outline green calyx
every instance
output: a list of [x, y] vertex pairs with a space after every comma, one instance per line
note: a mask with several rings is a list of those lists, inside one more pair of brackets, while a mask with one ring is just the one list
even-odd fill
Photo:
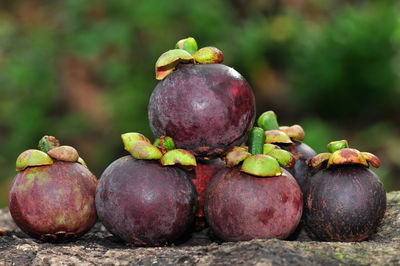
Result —
[[139, 133], [134, 132], [130, 132], [121, 135], [125, 150], [127, 150], [135, 159], [154, 160], [160, 160], [160, 163], [164, 166], [169, 166], [176, 165], [180, 166], [186, 170], [191, 170], [196, 164], [196, 160], [193, 154], [187, 150], [181, 149], [175, 149], [175, 144], [172, 138], [167, 136], [163, 136], [155, 140], [153, 145], [148, 138], [143, 135]]
[[260, 154], [256, 154], [258, 155], [253, 155], [244, 160], [241, 170], [243, 172], [253, 175], [261, 177], [271, 177], [278, 176], [282, 175], [282, 170], [277, 161], [277, 160], [272, 157], [268, 155]]
[[60, 146], [59, 140], [54, 137], [55, 136], [50, 136], [44, 135], [40, 140], [38, 144], [38, 147], [41, 151], [46, 152], [47, 152], [52, 149], [56, 147]]
[[257, 121], [258, 126], [264, 129], [265, 131], [270, 130], [279, 130], [279, 125], [277, 121], [277, 117], [274, 111], [267, 111], [260, 115], [260, 116]]
[[192, 55], [188, 52], [184, 50], [180, 49], [174, 49], [166, 52], [161, 55], [156, 62], [155, 70], [156, 74], [156, 78], [157, 80], [161, 80], [163, 79], [172, 72], [179, 63], [194, 63], [194, 59]]
[[161, 137], [156, 139], [153, 144], [156, 147], [164, 154], [169, 151], [175, 149], [175, 144], [172, 138], [167, 136], [163, 136]]
[[[305, 135], [303, 128], [299, 125], [287, 126], [279, 126], [276, 115], [274, 111], [270, 110], [265, 112], [258, 118], [257, 122], [258, 126], [262, 128], [266, 131], [267, 138], [266, 143], [282, 143], [291, 144], [292, 140], [299, 141], [304, 141]], [[283, 133], [278, 133], [277, 131], [281, 131]], [[269, 133], [267, 133], [268, 131], [273, 131]]]
[[197, 165], [196, 160], [193, 154], [190, 152], [186, 150], [182, 149], [175, 149], [169, 151], [162, 156], [161, 160], [161, 164], [164, 166], [170, 166], [178, 164], [179, 165], [185, 167], [185, 169], [190, 169], [195, 166]]
[[321, 168], [325, 167], [328, 168], [335, 165], [358, 164], [367, 167], [371, 165], [376, 168], [380, 167], [380, 162], [379, 158], [371, 153], [365, 152], [361, 152], [353, 148], [349, 148], [347, 140], [343, 140], [339, 141], [334, 141], [329, 143], [327, 147], [330, 152], [324, 153], [319, 154], [313, 157], [309, 162], [309, 166], [313, 168]]
[[346, 148], [350, 147], [349, 146], [347, 140], [340, 140], [338, 141], [333, 141], [329, 143], [328, 143], [327, 147], [329, 152], [332, 153], [333, 153], [338, 150]]
[[53, 164], [53, 161], [50, 156], [46, 153], [42, 151], [34, 149], [30, 149], [21, 153], [18, 157], [16, 161], [16, 169], [17, 171], [21, 171], [27, 168], [27, 167], [38, 166], [49, 165]]
[[177, 65], [182, 63], [185, 64], [202, 64], [221, 63], [223, 60], [223, 53], [218, 49], [214, 47], [205, 47], [198, 50], [197, 43], [193, 37], [188, 37], [177, 42], [174, 49], [168, 51], [164, 53], [160, 56], [156, 62], [155, 68], [156, 78], [158, 80], [163, 80], [167, 76], [174, 71]]
[[198, 50], [198, 46], [196, 41], [194, 38], [190, 37], [183, 39], [178, 41], [176, 44], [175, 48], [177, 49], [181, 49], [186, 51], [192, 55]]

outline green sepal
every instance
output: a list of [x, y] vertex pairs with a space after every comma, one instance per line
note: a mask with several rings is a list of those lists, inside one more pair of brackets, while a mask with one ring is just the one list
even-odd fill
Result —
[[175, 48], [178, 49], [182, 49], [186, 51], [192, 55], [198, 50], [198, 46], [196, 41], [193, 37], [189, 37], [178, 41], [176, 44]]
[[184, 166], [189, 167], [187, 166], [193, 167], [197, 165], [196, 160], [193, 154], [190, 152], [186, 150], [182, 149], [175, 149], [170, 151], [169, 151], [162, 156], [161, 160], [161, 164], [164, 166], [170, 166], [178, 164], [182, 166]]
[[263, 154], [267, 155], [268, 153], [274, 149], [278, 149], [277, 148], [279, 149], [280, 147], [274, 144], [267, 143], [269, 144], [264, 144], [263, 149]]
[[328, 143], [327, 147], [329, 152], [333, 153], [340, 149], [349, 148], [348, 141], [346, 140], [340, 140], [338, 141], [333, 141], [329, 143]]
[[147, 142], [151, 144], [150, 140], [142, 134], [141, 133], [133, 132], [128, 132], [130, 133], [125, 133], [121, 135], [121, 138], [124, 145], [124, 149], [128, 151], [129, 152], [138, 140], [139, 141], [143, 141]]
[[241, 166], [241, 171], [252, 175], [263, 177], [271, 177], [278, 176], [282, 175], [282, 170], [277, 161], [277, 160], [270, 156], [262, 154], [259, 154], [248, 157], [246, 160], [244, 160], [242, 167]]
[[172, 72], [179, 63], [194, 63], [194, 59], [192, 55], [188, 52], [184, 50], [180, 49], [174, 49], [166, 52], [161, 55], [156, 62], [155, 69], [156, 74], [156, 78], [157, 80], [161, 80], [163, 79]]
[[175, 144], [172, 138], [168, 136], [163, 136], [161, 137], [156, 139], [153, 144], [156, 147], [164, 154], [169, 151], [175, 149]]
[[205, 47], [200, 49], [193, 54], [193, 56], [196, 62], [202, 64], [211, 64], [216, 63], [214, 64], [222, 63], [223, 61], [223, 52], [218, 49], [214, 47]]
[[285, 150], [279, 148], [275, 148], [266, 154], [276, 159], [280, 165], [281, 165], [286, 168], [292, 168], [295, 166], [296, 162], [296, 160], [294, 156], [289, 152]]
[[246, 159], [251, 156], [251, 154], [245, 150], [234, 150], [227, 153], [224, 159], [225, 162], [228, 167], [233, 167], [239, 164]]
[[279, 125], [277, 121], [277, 117], [273, 110], [269, 111], [267, 111], [260, 115], [260, 116], [257, 121], [258, 126], [264, 129], [265, 131], [270, 130], [277, 130], [279, 129]]
[[19, 171], [23, 170], [28, 167], [32, 166], [36, 166], [49, 165], [53, 164], [53, 161], [50, 156], [46, 153], [42, 151], [34, 149], [30, 149], [21, 153], [18, 157], [16, 161], [16, 170]]
[[134, 143], [128, 151], [135, 159], [143, 159], [148, 160], [159, 159], [163, 156], [161, 151], [150, 143], [146, 141], [142, 140], [139, 140]]

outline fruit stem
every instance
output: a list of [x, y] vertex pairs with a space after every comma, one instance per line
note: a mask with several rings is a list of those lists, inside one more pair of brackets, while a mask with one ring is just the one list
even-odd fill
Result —
[[340, 140], [338, 141], [333, 141], [329, 143], [328, 143], [327, 147], [329, 152], [332, 153], [333, 153], [338, 150], [349, 147], [347, 140]]
[[255, 127], [251, 129], [249, 133], [248, 148], [249, 153], [253, 154], [251, 155], [263, 154], [263, 150], [265, 141], [266, 138], [264, 129], [263, 129], [259, 127]]
[[264, 112], [258, 119], [257, 122], [258, 126], [264, 129], [265, 131], [270, 130], [280, 130], [279, 125], [277, 121], [277, 117], [275, 113], [272, 111], [266, 111], [268, 112]]
[[57, 140], [54, 136], [50, 136], [44, 135], [40, 140], [38, 144], [38, 148], [42, 151], [47, 153], [50, 150], [56, 147], [59, 147], [60, 145], [58, 138]]

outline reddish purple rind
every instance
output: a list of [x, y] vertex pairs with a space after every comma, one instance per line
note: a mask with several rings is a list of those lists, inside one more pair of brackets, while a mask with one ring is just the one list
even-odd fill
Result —
[[360, 165], [342, 165], [335, 167], [321, 170], [310, 179], [309, 188], [305, 196], [305, 221], [308, 228], [320, 239], [326, 241], [344, 241], [349, 242], [365, 240], [372, 235], [380, 224], [384, 216], [386, 208], [386, 194], [383, 184], [376, 175], [370, 170]]
[[247, 133], [253, 126], [255, 114], [255, 101], [253, 93], [250, 87], [243, 77], [235, 70], [222, 64], [205, 64], [203, 65], [182, 65], [175, 71], [158, 83], [151, 96], [148, 108], [149, 121], [152, 131], [156, 137], [167, 135], [173, 138], [177, 148], [191, 150], [196, 157], [203, 157], [214, 158], [221, 155], [231, 147], [238, 146], [246, 141]]
[[205, 213], [208, 223], [215, 234], [223, 241], [243, 241], [258, 238], [272, 238], [285, 239], [295, 230], [301, 218], [303, 202], [302, 199], [302, 193], [294, 178], [285, 170], [281, 176], [277, 177], [259, 178], [240, 172], [240, 167], [221, 170], [210, 183], [205, 200]]
[[164, 167], [157, 161], [138, 160], [126, 155], [110, 164], [101, 176], [96, 193], [96, 206], [99, 217], [103, 224], [112, 234], [126, 242], [143, 245], [151, 245], [170, 243], [180, 238], [193, 223], [197, 207], [197, 195], [194, 185], [190, 182], [191, 174], [177, 167]]
[[208, 161], [198, 162], [195, 168], [195, 174], [192, 180], [193, 184], [195, 185], [198, 196], [198, 207], [199, 205], [198, 211], [196, 215], [196, 222], [195, 229], [198, 231], [206, 227], [206, 222], [204, 216], [204, 196], [205, 198], [207, 188], [209, 183], [219, 171], [223, 168], [225, 168], [225, 164], [220, 158]]
[[31, 167], [23, 171], [18, 173], [13, 182], [9, 196], [9, 206], [10, 212], [16, 224], [26, 233], [35, 238], [43, 240], [59, 240], [78, 237], [82, 235], [92, 227], [97, 218], [94, 199], [97, 184], [97, 180], [93, 174], [85, 167], [78, 163], [74, 163], [55, 161], [52, 165], [36, 167]]

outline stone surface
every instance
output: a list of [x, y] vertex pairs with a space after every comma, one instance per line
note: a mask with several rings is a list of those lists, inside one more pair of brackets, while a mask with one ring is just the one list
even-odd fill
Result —
[[13, 222], [7, 209], [0, 210], [0, 228], [4, 231], [4, 235], [0, 237], [0, 265], [133, 265], [175, 265], [179, 264], [216, 265], [244, 264], [249, 265], [319, 265], [344, 264], [358, 265], [362, 264], [377, 265], [400, 265], [400, 192], [387, 193], [388, 199], [387, 211], [383, 223], [375, 234], [367, 241], [355, 243], [325, 242], [314, 241], [309, 238], [306, 232], [302, 229], [291, 241], [273, 240], [256, 240], [234, 243], [219, 243], [209, 233], [207, 229], [193, 235], [185, 241], [175, 246], [146, 248], [142, 247], [131, 247], [119, 241], [114, 237], [99, 223], [87, 234], [74, 242], [64, 243], [44, 243], [29, 237], [18, 229]]

